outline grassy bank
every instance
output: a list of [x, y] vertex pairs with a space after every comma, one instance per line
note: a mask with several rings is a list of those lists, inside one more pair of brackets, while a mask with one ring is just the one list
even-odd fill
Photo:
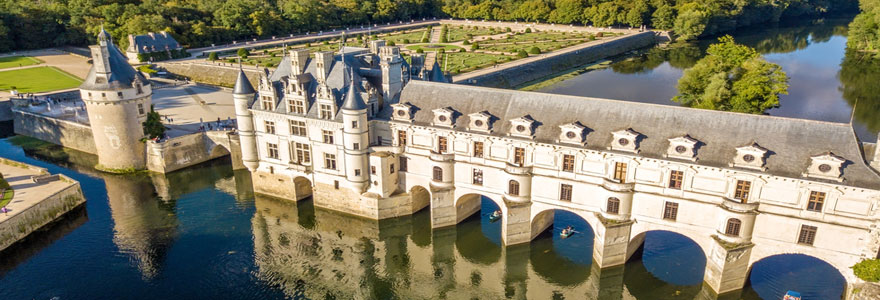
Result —
[[0, 71], [0, 90], [9, 90], [16, 89], [20, 92], [25, 93], [43, 92], [73, 88], [79, 86], [82, 80], [75, 76], [54, 67], [42, 66], [38, 67]]
[[603, 69], [609, 66], [612, 61], [608, 60], [603, 60], [591, 64], [580, 66], [547, 76], [536, 80], [530, 81], [516, 87], [515, 89], [526, 91], [536, 91], [572, 78], [589, 71]]

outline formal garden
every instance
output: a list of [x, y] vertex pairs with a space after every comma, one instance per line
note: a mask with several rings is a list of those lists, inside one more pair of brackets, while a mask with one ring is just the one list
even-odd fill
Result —
[[35, 66], [37, 67], [0, 69], [0, 91], [8, 91], [15, 90], [21, 93], [34, 93], [74, 88], [80, 85], [82, 81], [81, 79], [56, 67], [50, 66]]
[[[454, 75], [491, 67], [504, 63], [561, 49], [601, 39], [622, 35], [622, 33], [601, 32], [597, 33], [582, 31], [539, 31], [528, 28], [521, 30], [512, 30], [508, 27], [453, 25], [447, 24], [439, 26], [434, 26], [369, 35], [361, 34], [346, 37], [345, 45], [357, 47], [368, 47], [368, 40], [385, 40], [388, 46], [400, 46], [402, 54], [408, 61], [413, 54], [427, 55], [429, 64], [436, 61], [448, 72]], [[282, 47], [275, 46], [262, 49], [240, 49], [234, 52], [218, 53], [210, 53], [206, 60], [234, 63], [241, 59], [242, 64], [276, 68], [283, 56]], [[342, 41], [341, 37], [317, 42], [286, 45], [286, 49], [309, 49], [312, 53], [320, 51], [338, 51]]]

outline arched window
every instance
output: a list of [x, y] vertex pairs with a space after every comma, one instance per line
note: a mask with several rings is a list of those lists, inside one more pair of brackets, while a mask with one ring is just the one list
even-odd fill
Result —
[[514, 196], [518, 196], [519, 194], [519, 184], [518, 182], [514, 180], [510, 180], [509, 183], [509, 187], [508, 194]]
[[728, 219], [726, 228], [725, 233], [726, 234], [732, 236], [739, 236], [740, 232], [741, 224], [742, 224], [741, 220], [734, 218], [730, 218], [732, 219]]
[[441, 168], [437, 166], [433, 167], [433, 180], [436, 181], [442, 181], [443, 179], [443, 172], [442, 168]]
[[607, 203], [606, 212], [610, 214], [618, 214], [619, 212], [620, 201], [618, 198], [614, 197], [610, 197], [609, 199], [608, 197]]

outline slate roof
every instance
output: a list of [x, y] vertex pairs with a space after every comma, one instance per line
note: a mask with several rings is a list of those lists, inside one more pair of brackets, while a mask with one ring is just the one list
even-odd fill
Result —
[[[859, 143], [851, 126], [846, 124], [799, 119], [695, 109], [682, 107], [603, 99], [571, 96], [419, 81], [410, 81], [402, 91], [400, 103], [407, 102], [415, 107], [414, 124], [429, 126], [433, 119], [432, 110], [448, 107], [456, 111], [455, 130], [465, 130], [469, 121], [468, 114], [486, 111], [493, 116], [492, 135], [507, 136], [511, 126], [509, 120], [529, 115], [536, 121], [535, 141], [555, 144], [561, 132], [560, 125], [578, 122], [587, 127], [585, 148], [606, 151], [612, 141], [612, 132], [631, 128], [642, 135], [639, 143], [640, 157], [663, 158], [669, 147], [668, 139], [688, 135], [698, 141], [696, 164], [727, 168], [737, 153], [735, 148], [756, 143], [769, 150], [766, 161], [767, 173], [792, 178], [803, 178], [812, 157], [829, 151], [846, 159], [843, 169], [844, 183], [833, 181], [826, 182], [880, 190], [880, 176], [865, 163]], [[389, 118], [387, 110], [382, 113], [384, 118]], [[824, 180], [809, 178], [816, 181]]]
[[234, 88], [233, 94], [254, 94], [255, 90], [242, 70], [240, 69]]
[[[375, 88], [381, 88], [381, 73], [361, 72], [360, 69], [370, 69], [370, 65], [357, 55], [368, 53], [369, 49], [354, 47], [345, 47], [345, 65], [349, 66], [354, 74], [354, 82], [368, 81]], [[341, 55], [337, 54], [335, 56], [325, 83], [330, 87], [335, 98], [337, 107], [342, 107], [344, 98], [350, 87], [348, 78], [349, 73], [343, 65]], [[284, 56], [280, 62], [276, 70], [268, 76], [278, 99], [274, 112], [281, 113], [286, 113], [286, 105], [280, 105], [284, 98], [284, 83], [292, 77], [291, 56]], [[306, 82], [306, 89], [309, 95], [315, 95], [319, 84], [315, 76], [317, 68], [316, 60], [312, 57], [307, 61], [304, 74], [298, 76], [301, 82]], [[314, 105], [315, 97], [311, 97], [306, 117], [318, 118], [318, 106]], [[364, 89], [360, 88], [356, 91], [360, 93], [361, 99], [367, 99]], [[252, 106], [256, 109], [262, 109], [258, 100]], [[337, 113], [336, 119], [341, 121], [341, 108]]]
[[129, 35], [129, 46], [126, 52], [139, 53], [147, 53], [159, 51], [172, 50], [182, 48], [179, 44], [171, 35], [164, 32], [158, 33], [150, 33], [142, 35]]
[[109, 63], [108, 67], [111, 72], [110, 78], [105, 83], [103, 79], [96, 76], [96, 71], [94, 64], [80, 87], [81, 89], [92, 90], [114, 90], [132, 88], [134, 79], [139, 79], [144, 85], [148, 85], [149, 83], [141, 72], [136, 70], [129, 64], [127, 59], [109, 37], [111, 35], [102, 29], [102, 31], [99, 36], [103, 35], [107, 37], [109, 57], [108, 58]]

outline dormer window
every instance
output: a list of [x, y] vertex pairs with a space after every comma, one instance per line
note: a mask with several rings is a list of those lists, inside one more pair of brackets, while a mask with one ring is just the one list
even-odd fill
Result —
[[470, 120], [469, 126], [469, 130], [478, 131], [487, 133], [491, 130], [490, 126], [491, 116], [488, 112], [485, 111], [477, 113], [469, 114], [468, 116]]
[[666, 154], [667, 157], [672, 158], [684, 159], [694, 161], [696, 161], [696, 145], [700, 142], [686, 134], [685, 136], [673, 138], [668, 140], [670, 144]]
[[434, 116], [433, 125], [438, 126], [453, 127], [454, 123], [455, 111], [448, 107], [446, 108], [442, 108], [433, 110]]
[[828, 152], [823, 154], [811, 157], [811, 163], [804, 176], [810, 177], [835, 180], [842, 181], [842, 166], [846, 161], [845, 159], [830, 152]]
[[391, 105], [393, 110], [392, 117], [393, 120], [411, 122], [413, 117], [412, 114], [412, 106], [408, 103], [396, 103]]
[[264, 110], [270, 110], [270, 111], [274, 109], [274, 99], [270, 96], [262, 96], [260, 97], [261, 101], [261, 105]]
[[586, 127], [578, 122], [571, 123], [559, 126], [561, 131], [560, 133], [559, 140], [560, 142], [584, 145], [584, 134]]
[[636, 153], [638, 152], [638, 141], [640, 134], [631, 128], [629, 129], [617, 131], [612, 133], [613, 137], [610, 149], [615, 150]]
[[762, 147], [756, 143], [745, 146], [736, 148], [737, 152], [736, 156], [733, 159], [731, 166], [755, 169], [763, 171], [766, 170], [765, 166], [765, 159], [768, 152], [768, 149]]
[[511, 120], [511, 128], [509, 133], [511, 136], [515, 136], [529, 138], [533, 138], [534, 130], [534, 126], [535, 120], [528, 115], [522, 117]]

